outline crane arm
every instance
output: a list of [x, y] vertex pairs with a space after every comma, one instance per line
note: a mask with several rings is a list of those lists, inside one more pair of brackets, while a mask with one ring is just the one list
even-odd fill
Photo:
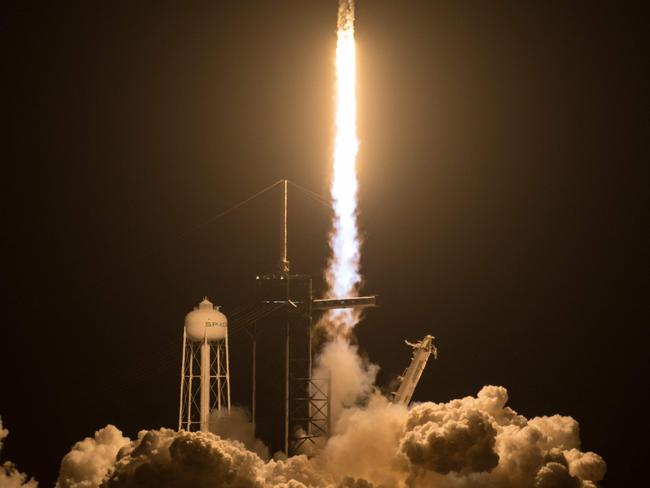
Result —
[[434, 336], [428, 335], [415, 344], [405, 340], [405, 343], [413, 348], [411, 363], [400, 378], [400, 384], [397, 390], [394, 394], [393, 403], [408, 406], [414, 393], [416, 387], [421, 377], [422, 373], [431, 354], [434, 354], [434, 358], [437, 358], [437, 350], [433, 343]]

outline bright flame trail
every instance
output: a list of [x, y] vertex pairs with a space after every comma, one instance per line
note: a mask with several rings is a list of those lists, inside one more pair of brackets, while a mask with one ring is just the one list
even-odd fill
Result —
[[[354, 0], [340, 0], [338, 16], [338, 27], [336, 57], [337, 98], [336, 103], [336, 132], [331, 190], [334, 218], [330, 239], [331, 254], [326, 275], [329, 297], [348, 297], [357, 296], [361, 278], [359, 270], [360, 242], [357, 224], [357, 192], [356, 157], [358, 149], [358, 142], [356, 132], [356, 73], [354, 27]], [[329, 310], [324, 320], [337, 328], [354, 326], [360, 319], [359, 312], [353, 309]]]

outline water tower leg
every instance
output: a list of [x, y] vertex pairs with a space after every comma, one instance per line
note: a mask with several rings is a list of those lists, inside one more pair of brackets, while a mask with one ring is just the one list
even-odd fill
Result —
[[187, 407], [187, 413], [186, 411], [187, 419], [186, 427], [189, 432], [191, 430], [192, 418], [192, 402], [194, 393], [193, 386], [193, 380], [194, 376], [193, 371], [193, 367], [195, 360], [195, 349], [191, 343], [189, 345], [189, 371], [188, 384]]
[[226, 397], [227, 413], [230, 414], [231, 410], [230, 382], [229, 365], [229, 346], [228, 333], [228, 329], [226, 329], [225, 334], [225, 368], [226, 376], [225, 374], [226, 388]]
[[210, 407], [209, 403], [210, 393], [210, 344], [208, 343], [206, 338], [201, 346], [201, 381], [200, 404], [200, 430], [203, 432], [208, 432]]
[[186, 366], [186, 332], [183, 328], [183, 339], [182, 362], [181, 372], [180, 391], [179, 409], [178, 430], [180, 431], [182, 426], [183, 410], [184, 387], [186, 374], [185, 370]]
[[217, 381], [217, 407], [218, 415], [222, 414], [221, 413], [222, 405], [222, 375], [223, 373], [221, 365], [222, 357], [221, 352], [222, 346], [222, 342], [218, 342], [216, 349], [216, 353], [217, 357], [216, 359], [217, 369], [216, 377]]

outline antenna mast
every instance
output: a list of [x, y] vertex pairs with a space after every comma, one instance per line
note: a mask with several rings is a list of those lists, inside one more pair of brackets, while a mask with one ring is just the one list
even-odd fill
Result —
[[280, 272], [283, 274], [289, 274], [290, 268], [288, 258], [288, 187], [288, 179], [282, 180], [283, 186], [283, 209], [282, 232], [282, 254], [280, 264]]

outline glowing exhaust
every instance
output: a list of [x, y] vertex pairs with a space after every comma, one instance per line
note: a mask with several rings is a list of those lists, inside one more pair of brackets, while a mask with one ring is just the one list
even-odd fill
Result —
[[[357, 297], [361, 278], [359, 270], [360, 246], [359, 234], [357, 226], [357, 192], [356, 157], [358, 149], [358, 142], [356, 132], [356, 72], [354, 26], [354, 7], [353, 0], [341, 0], [339, 6], [336, 57], [336, 133], [333, 160], [333, 170], [331, 191], [334, 219], [330, 236], [330, 246], [331, 252], [326, 273], [326, 278], [328, 285], [328, 297]], [[337, 328], [341, 326], [352, 327], [359, 321], [360, 311], [353, 309], [336, 309], [329, 310], [324, 320]]]

